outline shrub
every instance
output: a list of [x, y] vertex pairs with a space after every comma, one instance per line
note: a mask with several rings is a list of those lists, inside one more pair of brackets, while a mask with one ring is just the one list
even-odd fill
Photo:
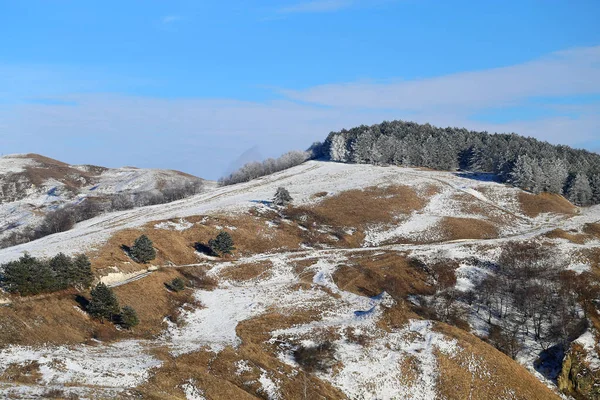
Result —
[[120, 309], [117, 299], [112, 290], [101, 281], [91, 292], [91, 299], [88, 305], [88, 312], [95, 318], [102, 320], [112, 320], [114, 316], [119, 315]]
[[243, 182], [246, 182], [259, 177], [275, 173], [301, 164], [310, 158], [311, 154], [309, 152], [299, 151], [291, 151], [276, 159], [270, 158], [261, 162], [251, 162], [246, 164], [236, 171], [226, 177], [219, 179], [219, 185], [221, 186], [230, 185]]
[[156, 252], [151, 241], [146, 235], [142, 235], [136, 239], [133, 245], [130, 250], [130, 254], [133, 259], [138, 262], [142, 263], [146, 263], [156, 258]]
[[75, 213], [72, 207], [66, 207], [50, 212], [46, 214], [41, 225], [37, 229], [34, 236], [36, 239], [53, 234], [70, 230], [75, 224], [76, 218]]
[[235, 251], [233, 239], [231, 238], [230, 234], [222, 230], [215, 239], [209, 240], [208, 244], [213, 252], [219, 255], [226, 254], [230, 254], [234, 249]]
[[185, 290], [185, 282], [183, 279], [179, 278], [174, 278], [172, 281], [166, 284], [169, 289], [178, 292]]
[[305, 371], [310, 372], [320, 371], [321, 372], [327, 371], [335, 362], [335, 345], [329, 341], [327, 341], [315, 346], [300, 346], [294, 351], [293, 356], [295, 360]]
[[136, 311], [130, 306], [126, 306], [122, 308], [119, 318], [119, 322], [122, 327], [129, 329], [139, 324], [139, 320]]
[[85, 255], [79, 255], [74, 260], [70, 257], [60, 253], [48, 260], [40, 260], [25, 253], [22, 257], [17, 260], [2, 265], [0, 269], [4, 271], [0, 278], [0, 282], [6, 291], [13, 293], [18, 293], [22, 296], [35, 295], [41, 293], [61, 290], [71, 287], [89, 287], [93, 278], [90, 262]]

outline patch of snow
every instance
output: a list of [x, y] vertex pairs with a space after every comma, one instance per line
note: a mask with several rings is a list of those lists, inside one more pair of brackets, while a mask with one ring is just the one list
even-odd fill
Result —
[[581, 345], [585, 349], [587, 354], [586, 358], [592, 370], [595, 371], [600, 369], [600, 358], [598, 354], [598, 341], [592, 330], [588, 330], [574, 342]]
[[167, 221], [159, 223], [154, 225], [155, 229], [159, 229], [179, 231], [184, 231], [193, 227], [193, 224], [189, 222], [182, 218], [177, 222], [171, 221]]
[[268, 400], [280, 400], [281, 396], [279, 392], [279, 385], [272, 379], [268, 375], [267, 371], [261, 369], [261, 374], [258, 380], [261, 385], [261, 389], [259, 391], [263, 392], [267, 396]]
[[567, 270], [570, 270], [575, 272], [578, 274], [580, 274], [584, 272], [590, 271], [591, 269], [590, 265], [582, 263], [576, 263], [574, 264], [570, 264], [567, 268]]
[[204, 392], [200, 389], [197, 388], [197, 383], [192, 379], [182, 385], [181, 384], [182, 391], [183, 390], [187, 400], [207, 400], [204, 396]]
[[147, 379], [150, 369], [161, 366], [161, 362], [152, 356], [146, 353], [142, 343], [137, 341], [124, 341], [111, 344], [100, 344], [96, 346], [79, 345], [70, 347], [66, 346], [48, 346], [41, 348], [18, 346], [11, 346], [0, 350], [0, 374], [12, 364], [22, 365], [34, 361], [38, 363], [43, 383], [48, 384], [73, 385], [92, 385], [116, 388], [133, 388]]

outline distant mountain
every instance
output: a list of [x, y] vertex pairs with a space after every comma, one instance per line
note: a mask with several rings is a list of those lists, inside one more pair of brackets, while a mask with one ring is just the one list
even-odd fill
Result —
[[[117, 209], [123, 209], [150, 204], [162, 203], [182, 198], [199, 191], [204, 183], [202, 179], [179, 171], [152, 169], [141, 169], [133, 167], [111, 168], [89, 165], [72, 165], [36, 154], [10, 155], [0, 157], [0, 239], [37, 228], [48, 213], [69, 206], [86, 206], [87, 216]], [[75, 219], [85, 219], [86, 215], [81, 215]]]

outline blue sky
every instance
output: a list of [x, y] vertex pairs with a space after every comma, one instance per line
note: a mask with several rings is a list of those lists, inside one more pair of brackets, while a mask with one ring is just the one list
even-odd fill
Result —
[[373, 0], [152, 1], [0, 0], [0, 154], [36, 152], [72, 163], [91, 163], [109, 166], [129, 165], [178, 169], [209, 178], [218, 178], [242, 155], [275, 156], [287, 150], [307, 148], [314, 140], [323, 140], [330, 131], [394, 119], [400, 119], [500, 132], [516, 132], [557, 143], [600, 150], [600, 29], [597, 22], [600, 1], [479, 1]]

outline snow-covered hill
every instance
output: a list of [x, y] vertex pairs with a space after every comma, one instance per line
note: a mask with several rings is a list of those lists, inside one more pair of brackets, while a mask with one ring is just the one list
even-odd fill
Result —
[[[350, 164], [310, 161], [288, 170], [241, 184], [213, 189], [192, 197], [171, 203], [106, 214], [78, 224], [70, 231], [57, 234], [15, 247], [0, 250], [0, 262], [5, 262], [15, 258], [26, 251], [33, 255], [48, 256], [61, 252], [68, 254], [96, 249], [114, 233], [123, 229], [140, 227], [149, 222], [197, 215], [240, 212], [272, 199], [277, 187], [283, 186], [289, 189], [296, 206], [317, 203], [321, 198], [314, 195], [324, 192], [331, 196], [345, 191], [376, 186], [405, 185], [423, 192], [436, 188], [436, 194], [427, 197], [426, 207], [411, 214], [404, 220], [386, 224], [370, 226], [367, 231], [364, 246], [369, 247], [400, 237], [419, 239], [432, 234], [432, 230], [445, 217], [460, 217], [493, 221], [499, 228], [499, 238], [512, 239], [531, 237], [562, 227], [568, 229], [579, 227], [586, 223], [600, 221], [600, 206], [582, 209], [575, 215], [541, 213], [534, 217], [526, 215], [521, 206], [518, 196], [521, 190], [488, 180], [463, 177], [454, 173], [395, 167], [381, 167], [363, 164]], [[464, 205], [477, 205], [476, 212], [466, 211]]]
[[[486, 337], [490, 327], [484, 315], [458, 295], [455, 306], [463, 313], [461, 329], [434, 320], [421, 311], [421, 301], [435, 295], [437, 275], [424, 265], [442, 263], [455, 277], [451, 293], [467, 293], [485, 277], [494, 275], [501, 248], [507, 244], [535, 239], [556, 250], [556, 259], [566, 260], [565, 269], [581, 273], [598, 269], [593, 257], [583, 256], [600, 248], [600, 239], [585, 228], [600, 221], [600, 207], [577, 209], [558, 196], [535, 195], [495, 182], [486, 176], [405, 168], [310, 161], [293, 168], [243, 184], [217, 188], [177, 202], [105, 214], [76, 225], [74, 229], [0, 251], [0, 264], [15, 259], [26, 251], [35, 256], [50, 256], [59, 252], [91, 254], [95, 269], [115, 272], [102, 278], [114, 287], [118, 297], [136, 305], [145, 331], [155, 327], [144, 321], [159, 320], [160, 335], [110, 343], [93, 342], [84, 345], [8, 346], [0, 350], [0, 391], [28, 398], [54, 388], [82, 396], [118, 396], [127, 393], [151, 397], [200, 399], [241, 398], [291, 399], [313, 398], [390, 399], [474, 398], [560, 399], [555, 383], [536, 367], [536, 360], [542, 349], [530, 339], [515, 362], [475, 336]], [[154, 315], [172, 299], [163, 282], [188, 269], [203, 271], [214, 285], [195, 289], [191, 299], [173, 316]], [[118, 246], [143, 232], [153, 239], [159, 255], [154, 264], [165, 267], [155, 271], [131, 262]], [[234, 258], [220, 260], [194, 251], [194, 242], [202, 242], [222, 229], [232, 233], [237, 247]], [[326, 342], [332, 344], [332, 361], [328, 369], [309, 371], [297, 362], [294, 350]], [[294, 200], [291, 210], [276, 210], [269, 202], [278, 187], [287, 187]], [[79, 311], [69, 316], [71, 325], [93, 324], [69, 297], [62, 302]], [[28, 369], [38, 370], [35, 380], [14, 382], [7, 378]], [[594, 334], [591, 328], [581, 337], [593, 360]], [[27, 333], [33, 323], [52, 324], [33, 316], [21, 328]]]
[[26, 154], [22, 155], [9, 155], [0, 157], [0, 239], [14, 232], [21, 232], [27, 228], [35, 228], [41, 221], [46, 213], [68, 204], [77, 204], [86, 198], [105, 198], [117, 194], [156, 193], [165, 189], [194, 183], [201, 183], [201, 179], [177, 171], [150, 169], [142, 169], [127, 167], [113, 169], [88, 165], [71, 165], [35, 154]]

